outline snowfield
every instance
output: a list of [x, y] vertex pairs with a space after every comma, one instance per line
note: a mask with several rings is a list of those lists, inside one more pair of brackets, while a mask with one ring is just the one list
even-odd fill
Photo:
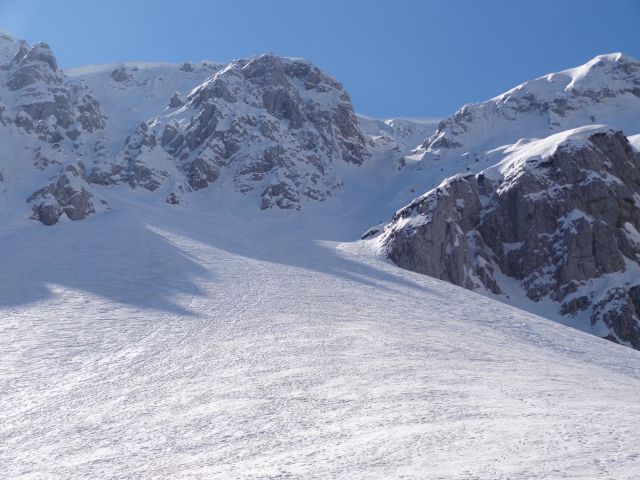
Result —
[[[637, 149], [640, 144], [640, 63], [620, 55], [602, 55], [582, 67], [539, 78], [482, 104], [468, 105], [443, 120], [357, 118], [343, 85], [306, 61], [267, 54], [222, 65], [210, 62], [180, 64], [128, 63], [60, 70], [48, 44], [28, 45], [0, 31], [0, 413], [0, 480], [231, 479], [640, 479], [640, 353], [441, 281], [399, 268], [383, 257], [376, 242], [354, 241], [375, 224], [379, 228], [397, 210], [454, 174], [486, 171], [497, 178], [515, 172], [568, 136], [589, 132], [599, 123], [625, 131]], [[629, 268], [609, 283], [637, 281], [636, 270]], [[637, 244], [639, 224], [626, 222], [624, 234]]]
[[0, 474], [3, 479], [206, 479], [257, 478], [439, 479], [640, 478], [640, 352], [577, 331], [429, 277], [402, 270], [368, 252], [364, 242], [343, 243], [359, 235], [372, 219], [328, 205], [302, 215], [289, 212], [258, 213], [250, 202], [218, 202], [202, 197], [202, 203], [169, 210], [144, 201], [118, 209], [118, 190], [111, 191], [112, 210], [78, 222], [66, 221], [49, 228], [28, 220], [7, 224], [1, 233], [0, 298]]

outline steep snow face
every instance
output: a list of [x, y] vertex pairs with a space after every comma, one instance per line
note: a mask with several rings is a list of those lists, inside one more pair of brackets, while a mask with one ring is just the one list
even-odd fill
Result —
[[223, 65], [207, 61], [176, 64], [133, 62], [88, 66], [70, 69], [63, 71], [68, 79], [75, 84], [86, 86], [96, 97], [106, 118], [104, 137], [101, 142], [101, 155], [113, 158], [122, 147], [126, 138], [138, 125], [162, 114], [169, 106], [173, 95], [186, 97], [192, 90], [220, 69]]
[[555, 305], [555, 316], [567, 319], [583, 329], [640, 349], [640, 169], [640, 156], [621, 133], [599, 126], [562, 132], [540, 140], [524, 141], [492, 151], [496, 164], [480, 173], [452, 177], [399, 211], [384, 229], [369, 231], [367, 238], [380, 234], [375, 240], [396, 264], [469, 288], [489, 292], [507, 301], [518, 302], [518, 291], [526, 293], [528, 299], [546, 306]]
[[466, 153], [472, 155], [503, 145], [511, 144], [524, 137], [545, 137], [556, 132], [592, 124], [606, 124], [629, 135], [640, 133], [640, 62], [621, 54], [601, 55], [582, 66], [545, 76], [525, 83], [501, 95], [483, 103], [465, 105], [453, 115], [443, 120], [435, 133], [422, 143], [420, 151], [425, 161], [445, 159]]
[[342, 181], [335, 169], [335, 163], [362, 164], [369, 155], [366, 139], [361, 131], [347, 94], [339, 83], [305, 60], [281, 58], [269, 54], [250, 59], [236, 61], [221, 69], [186, 96], [177, 93], [168, 100], [168, 109], [161, 115], [143, 124], [130, 137], [114, 162], [107, 160], [91, 174], [92, 181], [104, 184], [127, 183], [154, 191], [163, 185], [170, 190], [167, 197], [168, 203], [180, 203], [186, 193], [205, 188], [214, 183], [231, 185], [233, 190], [246, 194], [255, 192], [259, 195], [261, 208], [300, 209], [303, 201], [322, 201], [341, 189]]

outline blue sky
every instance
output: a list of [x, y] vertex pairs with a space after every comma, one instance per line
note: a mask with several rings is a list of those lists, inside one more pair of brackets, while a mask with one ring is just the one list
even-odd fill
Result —
[[414, 1], [283, 0], [183, 1], [0, 0], [0, 28], [32, 42], [43, 40], [51, 45], [62, 67], [128, 60], [170, 61], [211, 59], [223, 62], [268, 51], [287, 56], [303, 56], [331, 73], [347, 87], [357, 111], [374, 116], [441, 116], [452, 112], [465, 103], [485, 100], [531, 78], [584, 63], [597, 54], [621, 51], [640, 59], [640, 0], [540, 0], [532, 1], [480, 0]]

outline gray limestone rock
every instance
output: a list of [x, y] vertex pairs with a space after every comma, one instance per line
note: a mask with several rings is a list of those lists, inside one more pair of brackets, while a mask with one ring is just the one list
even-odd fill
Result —
[[[145, 166], [146, 158], [164, 159], [182, 172], [189, 187], [195, 190], [204, 189], [222, 177], [231, 178], [238, 192], [260, 191], [261, 208], [298, 208], [303, 200], [322, 201], [342, 187], [334, 166], [338, 162], [361, 164], [369, 155], [369, 145], [361, 130], [347, 94], [339, 83], [308, 62], [302, 60], [282, 58], [270, 54], [236, 61], [219, 71], [183, 98], [175, 93], [168, 106], [180, 109], [148, 122], [148, 131], [143, 134], [148, 139], [141, 148], [140, 132], [131, 136], [118, 156], [118, 168], [110, 177], [101, 171], [92, 173], [92, 177], [102, 182], [129, 181], [127, 175], [133, 165]], [[167, 175], [161, 173], [150, 183], [136, 181], [134, 184], [156, 188]]]
[[145, 160], [145, 156], [150, 154], [159, 144], [154, 134], [145, 123], [141, 123], [128, 138], [125, 146], [114, 160], [106, 165], [106, 169], [97, 167], [93, 169], [88, 177], [91, 182], [104, 185], [114, 185], [124, 183], [129, 184], [132, 188], [141, 187], [154, 192], [169, 175], [167, 171], [148, 166]]
[[399, 266], [439, 278], [470, 289], [485, 289], [497, 294], [503, 292], [495, 273], [499, 272], [518, 281], [532, 300], [537, 301], [546, 297], [559, 304], [564, 315], [572, 315], [589, 310], [592, 323], [603, 322], [610, 330], [614, 338], [640, 349], [640, 319], [637, 308], [640, 277], [637, 283], [607, 291], [597, 300], [594, 281], [639, 267], [640, 249], [637, 234], [640, 228], [640, 155], [633, 150], [621, 132], [607, 131], [592, 134], [583, 147], [560, 146], [548, 159], [530, 158], [525, 167], [506, 174], [500, 181], [491, 180], [483, 174], [454, 177], [397, 212], [382, 237], [388, 255]]
[[172, 96], [169, 103], [169, 107], [172, 108], [176, 108], [180, 107], [185, 104], [184, 103], [179, 92], [175, 92]]
[[134, 80], [132, 74], [130, 73], [125, 65], [121, 65], [113, 70], [111, 74], [111, 78], [116, 82], [120, 83]]
[[85, 174], [85, 166], [79, 162], [66, 166], [57, 177], [52, 178], [49, 184], [35, 192], [28, 198], [27, 202], [32, 204], [32, 218], [46, 225], [52, 225], [58, 222], [63, 214], [72, 220], [81, 220], [95, 212], [94, 203], [94, 198], [91, 186]]
[[0, 69], [0, 82], [5, 84], [13, 98], [14, 110], [13, 118], [3, 118], [1, 123], [6, 124], [11, 121], [29, 133], [35, 132], [41, 140], [54, 144], [59, 143], [65, 136], [76, 141], [84, 131], [90, 133], [103, 128], [105, 118], [100, 109], [99, 103], [86, 86], [69, 82], [63, 72], [58, 69], [56, 58], [48, 45], [41, 43], [29, 47], [26, 43], [22, 43], [13, 58]]

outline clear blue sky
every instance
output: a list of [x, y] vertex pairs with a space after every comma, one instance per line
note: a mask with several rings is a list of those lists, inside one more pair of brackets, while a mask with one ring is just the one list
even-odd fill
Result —
[[210, 59], [223, 62], [268, 51], [287, 56], [301, 56], [311, 60], [334, 75], [347, 87], [357, 111], [374, 116], [441, 116], [452, 112], [465, 103], [484, 100], [528, 79], [583, 63], [597, 54], [621, 51], [640, 59], [640, 0], [538, 0], [534, 1], [476, 0], [386, 0], [227, 0], [138, 1], [132, 0], [0, 0], [0, 28], [32, 42], [43, 40], [51, 45], [63, 67], [128, 60], [170, 61]]

